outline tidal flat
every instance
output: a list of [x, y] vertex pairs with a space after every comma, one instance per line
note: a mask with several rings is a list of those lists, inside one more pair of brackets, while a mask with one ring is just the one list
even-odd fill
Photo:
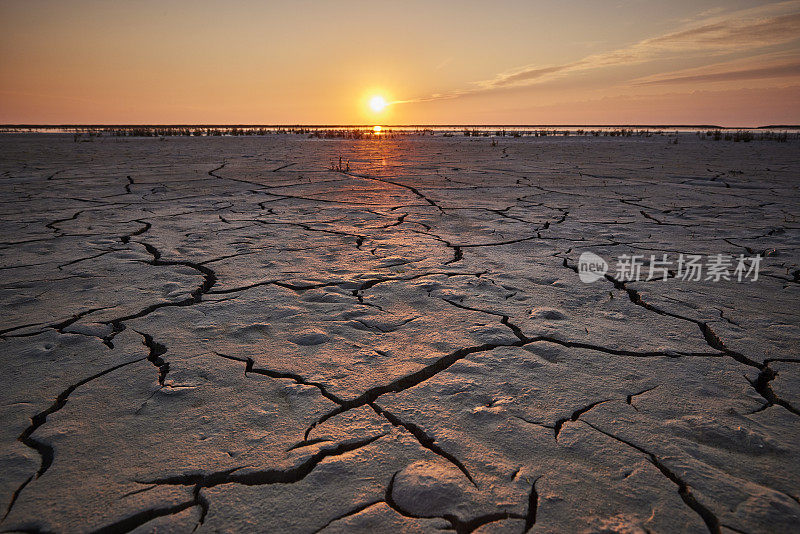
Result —
[[[502, 138], [404, 136], [369, 139], [322, 139], [286, 134], [246, 137], [91, 138], [75, 142], [71, 134], [0, 135], [1, 275], [0, 511], [3, 531], [74, 532], [528, 532], [796, 532], [800, 511], [800, 140], [734, 142], [686, 133], [675, 136]], [[589, 252], [608, 263], [593, 282], [582, 281], [581, 256]], [[690, 256], [703, 267], [698, 277], [686, 275]]]

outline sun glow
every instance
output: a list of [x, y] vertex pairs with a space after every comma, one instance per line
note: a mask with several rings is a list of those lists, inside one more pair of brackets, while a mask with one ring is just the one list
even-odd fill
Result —
[[373, 132], [376, 134], [380, 134], [382, 129], [381, 126], [377, 125], [375, 127], [374, 125]]
[[380, 112], [384, 110], [387, 105], [388, 105], [385, 99], [381, 96], [377, 95], [372, 97], [369, 102], [369, 105], [372, 110], [376, 112]]

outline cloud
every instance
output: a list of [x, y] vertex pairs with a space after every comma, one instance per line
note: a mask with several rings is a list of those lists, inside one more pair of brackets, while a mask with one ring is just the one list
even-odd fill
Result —
[[[694, 53], [712, 57], [728, 53], [756, 50], [788, 43], [800, 39], [800, 0], [793, 0], [712, 17], [705, 16], [681, 29], [659, 36], [643, 40], [621, 49], [591, 55], [575, 61], [554, 65], [530, 65], [499, 74], [493, 78], [473, 83], [472, 87], [432, 95], [423, 98], [401, 101], [395, 103], [410, 103], [449, 99], [513, 87], [528, 86], [560, 78], [578, 72], [644, 63], [659, 59], [678, 58]], [[793, 66], [750, 68], [734, 73], [712, 73], [703, 78], [699, 73], [694, 80], [688, 74], [682, 82], [703, 81], [730, 79], [735, 80], [794, 75]], [[672, 83], [665, 79], [659, 82], [651, 80], [639, 84]]]
[[698, 52], [715, 54], [732, 52], [782, 44], [800, 39], [800, 12], [778, 16], [755, 19], [744, 19], [733, 17], [724, 20], [707, 23], [642, 41], [625, 48], [589, 56], [574, 62], [551, 66], [530, 66], [497, 76], [493, 79], [477, 83], [482, 87], [505, 87], [515, 85], [527, 85], [578, 71], [626, 65], [682, 55], [688, 52]]
[[636, 85], [651, 85], [712, 82], [749, 80], [771, 78], [800, 77], [800, 61], [780, 65], [714, 72], [680, 75], [661, 75], [656, 78], [639, 81]]
[[451, 63], [454, 59], [452, 56], [445, 59], [438, 64], [434, 69], [434, 71], [438, 71], [442, 69]]
[[576, 68], [581, 63], [577, 62], [576, 63], [566, 64], [547, 67], [536, 67], [532, 68], [528, 67], [519, 70], [519, 71], [502, 74], [493, 80], [484, 83], [485, 86], [494, 87], [501, 87], [514, 85], [533, 81]]
[[800, 12], [756, 20], [744, 20], [733, 18], [672, 33], [643, 41], [633, 47], [637, 49], [658, 51], [709, 50], [733, 50], [774, 45], [792, 41], [800, 37]]

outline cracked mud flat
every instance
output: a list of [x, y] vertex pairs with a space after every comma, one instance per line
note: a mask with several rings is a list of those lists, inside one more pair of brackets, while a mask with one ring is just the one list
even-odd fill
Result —
[[[311, 140], [299, 137], [116, 139], [74, 144], [68, 136], [29, 135], [0, 137], [2, 236], [2, 451], [0, 461], [1, 530], [36, 532], [420, 532], [796, 532], [800, 515], [800, 320], [798, 305], [800, 274], [800, 154], [797, 142], [712, 143], [687, 134], [674, 146], [665, 137], [505, 139], [492, 148], [488, 139], [404, 138], [375, 141]], [[622, 254], [764, 254], [757, 282], [621, 282], [613, 277], [584, 285], [576, 274], [577, 257], [588, 249], [610, 260]], [[340, 155], [351, 164], [347, 174], [328, 170]]]

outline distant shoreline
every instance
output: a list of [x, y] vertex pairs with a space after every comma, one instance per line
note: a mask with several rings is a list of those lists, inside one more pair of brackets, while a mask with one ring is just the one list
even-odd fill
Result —
[[[380, 124], [386, 128], [434, 128], [438, 129], [449, 128], [523, 128], [527, 129], [544, 128], [586, 128], [665, 129], [710, 129], [733, 130], [782, 129], [800, 130], [800, 125], [725, 126], [709, 124]], [[308, 128], [312, 129], [361, 128], [372, 128], [375, 124], [221, 124], [204, 124], [200, 123], [192, 124], [185, 124], [0, 124], [0, 129], [60, 129], [119, 128], [123, 129], [136, 128], [266, 128], [270, 129], [281, 128]]]

